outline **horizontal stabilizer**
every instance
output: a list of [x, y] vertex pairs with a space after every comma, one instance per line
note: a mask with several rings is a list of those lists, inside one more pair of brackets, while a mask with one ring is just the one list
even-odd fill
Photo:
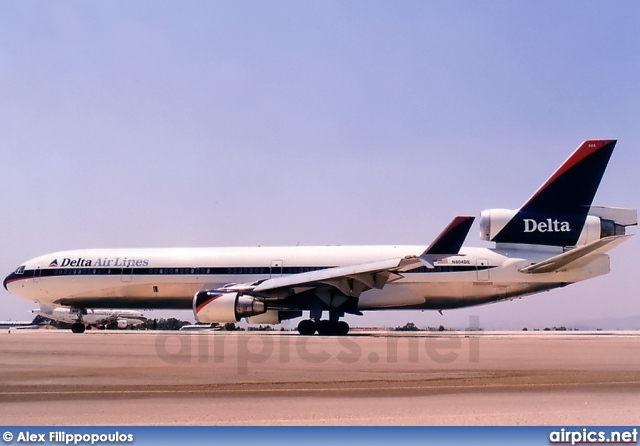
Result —
[[458, 254], [475, 218], [472, 216], [457, 216], [452, 221], [439, 235], [426, 250], [423, 255], [434, 257], [453, 255]]
[[637, 210], [625, 208], [607, 207], [592, 206], [589, 211], [589, 215], [595, 216], [605, 220], [613, 221], [614, 223], [625, 227], [630, 226], [634, 226], [638, 224], [637, 215]]
[[575, 248], [571, 250], [530, 266], [521, 269], [520, 271], [524, 273], [533, 274], [548, 273], [562, 270], [566, 270], [583, 266], [591, 262], [593, 258], [608, 251], [633, 235], [625, 235], [623, 236], [613, 236], [600, 239], [583, 246]]

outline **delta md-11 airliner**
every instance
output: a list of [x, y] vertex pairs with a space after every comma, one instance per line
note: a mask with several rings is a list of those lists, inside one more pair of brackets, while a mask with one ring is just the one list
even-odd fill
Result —
[[[626, 228], [637, 224], [637, 210], [591, 206], [615, 145], [616, 140], [588, 140], [583, 143], [518, 210], [492, 209], [480, 213], [480, 239], [495, 242], [495, 248], [463, 248], [462, 244], [473, 222], [474, 217], [456, 217], [430, 245], [278, 247], [153, 249], [95, 249], [58, 252], [38, 257], [24, 263], [4, 279], [4, 287], [13, 294], [43, 305], [63, 305], [79, 310], [98, 308], [192, 309], [198, 323], [227, 323], [242, 320], [256, 324], [274, 324], [308, 314], [297, 326], [299, 334], [343, 335], [348, 333], [349, 325], [340, 319], [346, 314], [360, 315], [364, 311], [402, 309], [443, 310], [495, 302], [552, 289], [609, 273], [608, 251], [629, 237]], [[73, 332], [84, 332], [83, 311], [77, 311], [78, 317]]]

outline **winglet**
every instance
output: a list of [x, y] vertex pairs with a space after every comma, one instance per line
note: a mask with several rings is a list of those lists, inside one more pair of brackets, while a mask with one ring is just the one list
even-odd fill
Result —
[[475, 217], [471, 216], [457, 216], [449, 224], [439, 235], [424, 252], [423, 255], [433, 256], [452, 255], [458, 254], [461, 247], [470, 229]]

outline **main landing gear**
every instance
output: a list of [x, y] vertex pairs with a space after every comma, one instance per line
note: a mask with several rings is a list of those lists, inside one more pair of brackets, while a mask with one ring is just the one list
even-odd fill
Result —
[[84, 333], [87, 327], [85, 325], [83, 320], [83, 316], [87, 314], [87, 309], [83, 308], [72, 307], [69, 311], [69, 315], [77, 316], [76, 320], [71, 327], [72, 333]]
[[312, 335], [317, 333], [322, 336], [342, 336], [347, 335], [350, 327], [346, 322], [342, 321], [310, 319], [300, 321], [297, 327], [298, 332], [302, 335]]
[[73, 333], [84, 333], [84, 332], [86, 328], [84, 324], [80, 322], [75, 322], [77, 323], [73, 323], [71, 329]]

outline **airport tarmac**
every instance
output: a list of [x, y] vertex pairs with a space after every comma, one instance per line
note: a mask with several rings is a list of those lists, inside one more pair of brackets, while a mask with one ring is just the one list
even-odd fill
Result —
[[1, 330], [0, 335], [0, 419], [4, 425], [619, 425], [638, 425], [640, 409], [640, 332], [550, 332], [506, 333], [467, 332], [453, 333], [357, 333], [343, 338], [306, 337], [285, 333], [239, 332], [117, 332], [91, 331], [80, 335], [58, 330]]

